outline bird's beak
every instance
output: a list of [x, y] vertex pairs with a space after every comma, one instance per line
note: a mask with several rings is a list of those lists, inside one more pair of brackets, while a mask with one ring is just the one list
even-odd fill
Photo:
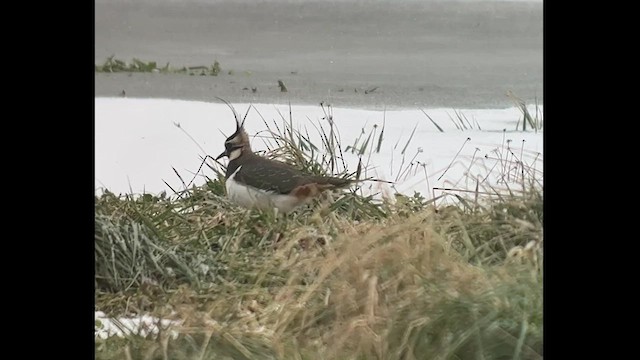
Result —
[[217, 160], [218, 160], [225, 156], [228, 156], [226, 150], [223, 152], [214, 159]]

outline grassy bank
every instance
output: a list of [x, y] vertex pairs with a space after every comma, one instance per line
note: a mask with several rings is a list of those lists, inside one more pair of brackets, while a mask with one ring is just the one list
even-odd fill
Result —
[[[357, 189], [334, 194], [289, 215], [238, 208], [225, 200], [222, 174], [212, 166], [212, 176], [203, 186], [188, 186], [169, 195], [117, 195], [107, 192], [96, 197], [95, 212], [96, 309], [114, 318], [147, 314], [175, 322], [157, 334], [117, 336], [96, 339], [96, 359], [507, 359], [542, 359], [542, 261], [543, 233], [542, 190], [536, 181], [523, 181], [522, 191], [493, 196], [470, 194], [477, 201], [435, 206], [419, 194], [382, 199], [362, 196]], [[328, 129], [323, 145], [304, 144], [304, 137], [285, 126], [276, 134], [270, 154], [312, 172], [339, 172], [335, 167], [343, 150]], [[344, 170], [344, 176], [359, 176], [360, 169], [351, 174]], [[96, 321], [96, 329], [106, 324]]]

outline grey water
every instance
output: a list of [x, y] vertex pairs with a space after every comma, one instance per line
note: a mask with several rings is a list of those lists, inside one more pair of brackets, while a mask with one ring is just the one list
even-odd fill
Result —
[[[210, 101], [218, 96], [233, 102], [316, 104], [323, 100], [337, 105], [374, 108], [417, 107], [499, 108], [513, 106], [514, 102], [507, 94], [512, 93], [526, 102], [543, 104], [543, 1], [439, 0], [435, 1], [345, 0], [272, 0], [264, 1], [196, 0], [135, 1], [131, 0], [97, 0], [95, 4], [95, 63], [100, 66], [109, 56], [128, 61], [134, 58], [174, 67], [191, 66], [210, 66], [217, 60], [223, 71], [217, 76], [147, 73], [95, 73], [95, 96], [117, 96], [167, 98]], [[288, 92], [281, 91], [277, 80], [285, 82]]]

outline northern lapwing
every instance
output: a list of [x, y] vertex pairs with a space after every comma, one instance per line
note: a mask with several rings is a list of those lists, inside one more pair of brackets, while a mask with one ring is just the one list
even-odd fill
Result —
[[326, 190], [347, 187], [355, 182], [355, 180], [326, 176], [318, 176], [305, 173], [288, 164], [257, 155], [252, 151], [248, 135], [244, 129], [244, 121], [240, 123], [238, 115], [230, 104], [225, 101], [232, 110], [236, 120], [236, 131], [225, 140], [225, 150], [215, 159], [218, 160], [226, 156], [229, 160], [225, 174], [227, 195], [230, 200], [235, 203], [247, 208], [271, 209], [276, 208], [281, 212], [287, 213], [297, 207], [306, 203]]

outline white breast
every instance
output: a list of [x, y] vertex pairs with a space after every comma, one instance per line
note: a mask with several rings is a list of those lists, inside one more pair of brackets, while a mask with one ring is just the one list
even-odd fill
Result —
[[239, 184], [234, 178], [242, 166], [239, 166], [237, 170], [226, 180], [226, 185], [227, 195], [230, 200], [237, 204], [247, 208], [257, 208], [266, 210], [276, 208], [280, 211], [285, 213], [304, 203], [294, 196], [278, 194], [242, 184]]

